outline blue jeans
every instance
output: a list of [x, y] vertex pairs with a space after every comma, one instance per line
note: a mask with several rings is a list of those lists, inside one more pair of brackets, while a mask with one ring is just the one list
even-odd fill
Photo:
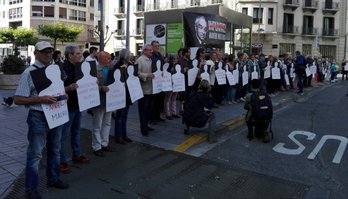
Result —
[[234, 85], [232, 86], [228, 85], [226, 95], [226, 99], [228, 102], [232, 102], [234, 100], [235, 96], [235, 91], [236, 89]]
[[30, 110], [28, 114], [27, 122], [28, 126], [28, 140], [29, 142], [27, 150], [27, 158], [25, 172], [26, 177], [25, 182], [25, 190], [27, 193], [37, 191], [39, 183], [39, 167], [40, 161], [42, 157], [42, 150], [46, 145], [47, 153], [47, 164], [46, 168], [47, 184], [50, 185], [54, 184], [59, 178], [59, 166], [60, 154], [59, 156], [61, 133], [64, 125], [51, 129], [49, 129], [46, 119], [43, 112]]
[[127, 137], [127, 118], [129, 110], [129, 106], [125, 106], [127, 107], [120, 109], [116, 111], [115, 123], [115, 127], [114, 131], [115, 139], [119, 139], [122, 138]]
[[65, 123], [63, 129], [61, 139], [60, 161], [61, 163], [66, 162], [67, 162], [66, 147], [67, 140], [67, 136], [70, 130], [70, 134], [71, 140], [70, 138], [71, 147], [73, 152], [73, 156], [79, 156], [81, 155], [80, 144], [80, 136], [81, 118], [81, 114], [82, 113], [77, 110], [73, 111], [69, 111], [69, 122]]

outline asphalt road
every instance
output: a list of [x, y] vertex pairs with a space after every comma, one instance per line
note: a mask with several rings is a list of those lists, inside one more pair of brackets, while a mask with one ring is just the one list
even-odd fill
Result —
[[277, 111], [274, 116], [272, 127], [275, 137], [271, 143], [265, 144], [258, 140], [253, 139], [250, 143], [246, 137], [247, 131], [245, 127], [238, 131], [232, 132], [232, 137], [222, 144], [209, 151], [202, 157], [228, 165], [234, 168], [239, 168], [266, 175], [309, 185], [310, 189], [307, 198], [324, 199], [337, 199], [348, 198], [348, 175], [347, 171], [348, 165], [348, 152], [346, 147], [348, 139], [348, 98], [346, 95], [348, 92], [348, 81], [340, 82], [317, 93], [310, 97], [291, 104]]

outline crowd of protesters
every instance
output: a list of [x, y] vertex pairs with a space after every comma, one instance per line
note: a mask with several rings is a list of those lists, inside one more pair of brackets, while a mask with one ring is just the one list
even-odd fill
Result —
[[[335, 61], [331, 63], [328, 59], [302, 55], [298, 50], [295, 57], [288, 55], [275, 56], [271, 55], [250, 55], [240, 52], [236, 55], [223, 54], [220, 50], [212, 50], [199, 47], [193, 57], [190, 48], [179, 49], [176, 55], [164, 55], [159, 51], [160, 45], [158, 41], [152, 41], [151, 44], [145, 44], [142, 50], [142, 55], [138, 57], [133, 56], [127, 48], [111, 54], [104, 51], [98, 53], [98, 48], [92, 47], [87, 51], [82, 53], [80, 48], [76, 45], [69, 45], [64, 48], [64, 57], [61, 51], [55, 49], [47, 42], [38, 42], [35, 46], [35, 59], [34, 64], [28, 67], [23, 73], [18, 87], [15, 94], [15, 104], [26, 105], [29, 109], [28, 120], [29, 134], [28, 132], [29, 144], [27, 153], [26, 176], [26, 183], [25, 188], [28, 198], [41, 198], [38, 188], [39, 180], [38, 174], [39, 164], [42, 154], [42, 150], [46, 145], [48, 157], [47, 162], [47, 174], [48, 186], [64, 190], [70, 186], [59, 179], [59, 172], [66, 173], [70, 172], [66, 150], [68, 142], [72, 147], [72, 161], [79, 163], [89, 162], [89, 158], [84, 155], [80, 148], [81, 113], [78, 106], [76, 74], [75, 68], [79, 66], [82, 61], [95, 61], [97, 68], [101, 105], [89, 110], [93, 118], [93, 126], [91, 147], [95, 156], [104, 157], [106, 153], [114, 151], [109, 145], [109, 135], [112, 128], [114, 129], [115, 143], [122, 144], [131, 143], [132, 139], [127, 136], [127, 117], [129, 109], [132, 103], [128, 89], [126, 89], [126, 106], [112, 113], [105, 110], [105, 95], [108, 91], [107, 78], [110, 71], [120, 70], [120, 80], [127, 87], [127, 67], [134, 64], [144, 97], [137, 101], [139, 115], [140, 133], [144, 136], [149, 136], [155, 124], [168, 120], [174, 120], [182, 117], [185, 102], [191, 91], [205, 92], [204, 98], [211, 97], [210, 108], [217, 108], [224, 104], [232, 104], [244, 102], [246, 96], [251, 90], [251, 83], [257, 81], [258, 84], [265, 86], [268, 94], [274, 96], [281, 92], [297, 88], [299, 96], [303, 94], [303, 87], [311, 87], [314, 79], [320, 82], [330, 78], [331, 83], [337, 81], [337, 71], [342, 70], [346, 79], [348, 79], [346, 71], [347, 60], [342, 61], [341, 70]], [[45, 67], [53, 63], [61, 66], [65, 90], [68, 96], [68, 102], [69, 122], [53, 129], [49, 129], [42, 109], [41, 104], [53, 104], [57, 102], [53, 96], [39, 96], [31, 79], [30, 71]], [[172, 74], [180, 72], [185, 76], [185, 91], [179, 92], [168, 91], [153, 94], [152, 81], [155, 77], [154, 73], [157, 69], [156, 64], [159, 60], [161, 71], [165, 62], [169, 64], [167, 71]], [[217, 73], [222, 70], [233, 75], [231, 79], [225, 76], [228, 81], [222, 84]], [[195, 67], [197, 68], [194, 84], [188, 85], [189, 71]], [[115, 127], [111, 126], [112, 117], [115, 121]], [[161, 112], [165, 112], [165, 119], [161, 117]], [[184, 133], [189, 133], [187, 127]]]

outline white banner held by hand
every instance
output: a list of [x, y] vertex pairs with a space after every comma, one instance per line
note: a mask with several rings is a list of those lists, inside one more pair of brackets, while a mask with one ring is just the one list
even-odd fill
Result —
[[173, 87], [173, 92], [178, 92], [185, 91], [185, 77], [183, 73], [182, 75], [180, 68], [181, 70], [181, 66], [178, 63], [175, 67], [176, 73], [172, 75]]
[[163, 66], [162, 78], [160, 79], [162, 79], [161, 84], [161, 90], [164, 91], [172, 91], [173, 87], [172, 89], [172, 77], [170, 72], [168, 72], [169, 63], [165, 63]]
[[120, 81], [121, 74], [119, 69], [118, 69], [116, 70], [115, 70], [113, 75], [115, 80], [116, 81], [109, 85], [108, 86], [109, 90], [106, 94], [106, 112], [114, 111], [125, 107], [126, 105], [126, 92], [124, 83]]
[[161, 66], [161, 62], [159, 59], [156, 63], [156, 71], [152, 74], [154, 74], [154, 79], [152, 79], [152, 86], [153, 90], [152, 94], [156, 94], [161, 92], [161, 82], [162, 80], [160, 68]]
[[139, 78], [136, 76], [134, 76], [134, 67], [133, 65], [129, 65], [127, 69], [128, 74], [129, 76], [126, 81], [132, 103], [133, 103], [143, 97], [143, 93]]
[[215, 70], [215, 75], [219, 86], [220, 85], [225, 85], [226, 83], [226, 74], [225, 70], [222, 69], [222, 62], [219, 62], [218, 64], [218, 68], [219, 69]]
[[188, 86], [192, 86], [193, 85], [195, 81], [199, 70], [198, 71], [198, 66], [197, 68], [198, 63], [197, 59], [194, 59], [192, 62], [193, 68], [189, 69], [188, 72]]
[[96, 106], [100, 105], [100, 100], [99, 87], [97, 83], [97, 78], [90, 75], [91, 67], [89, 63], [90, 62], [83, 62], [81, 66], [81, 70], [83, 74], [83, 77], [76, 82], [78, 86], [77, 90], [76, 88], [77, 93], [80, 112], [81, 112], [90, 108], [96, 107]]

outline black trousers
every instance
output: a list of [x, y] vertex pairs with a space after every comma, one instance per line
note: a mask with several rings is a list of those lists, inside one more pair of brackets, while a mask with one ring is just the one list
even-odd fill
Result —
[[254, 133], [256, 137], [262, 137], [263, 135], [266, 131], [269, 125], [269, 121], [250, 121], [248, 122], [247, 120], [246, 124], [247, 122], [248, 131], [249, 135], [254, 135]]

